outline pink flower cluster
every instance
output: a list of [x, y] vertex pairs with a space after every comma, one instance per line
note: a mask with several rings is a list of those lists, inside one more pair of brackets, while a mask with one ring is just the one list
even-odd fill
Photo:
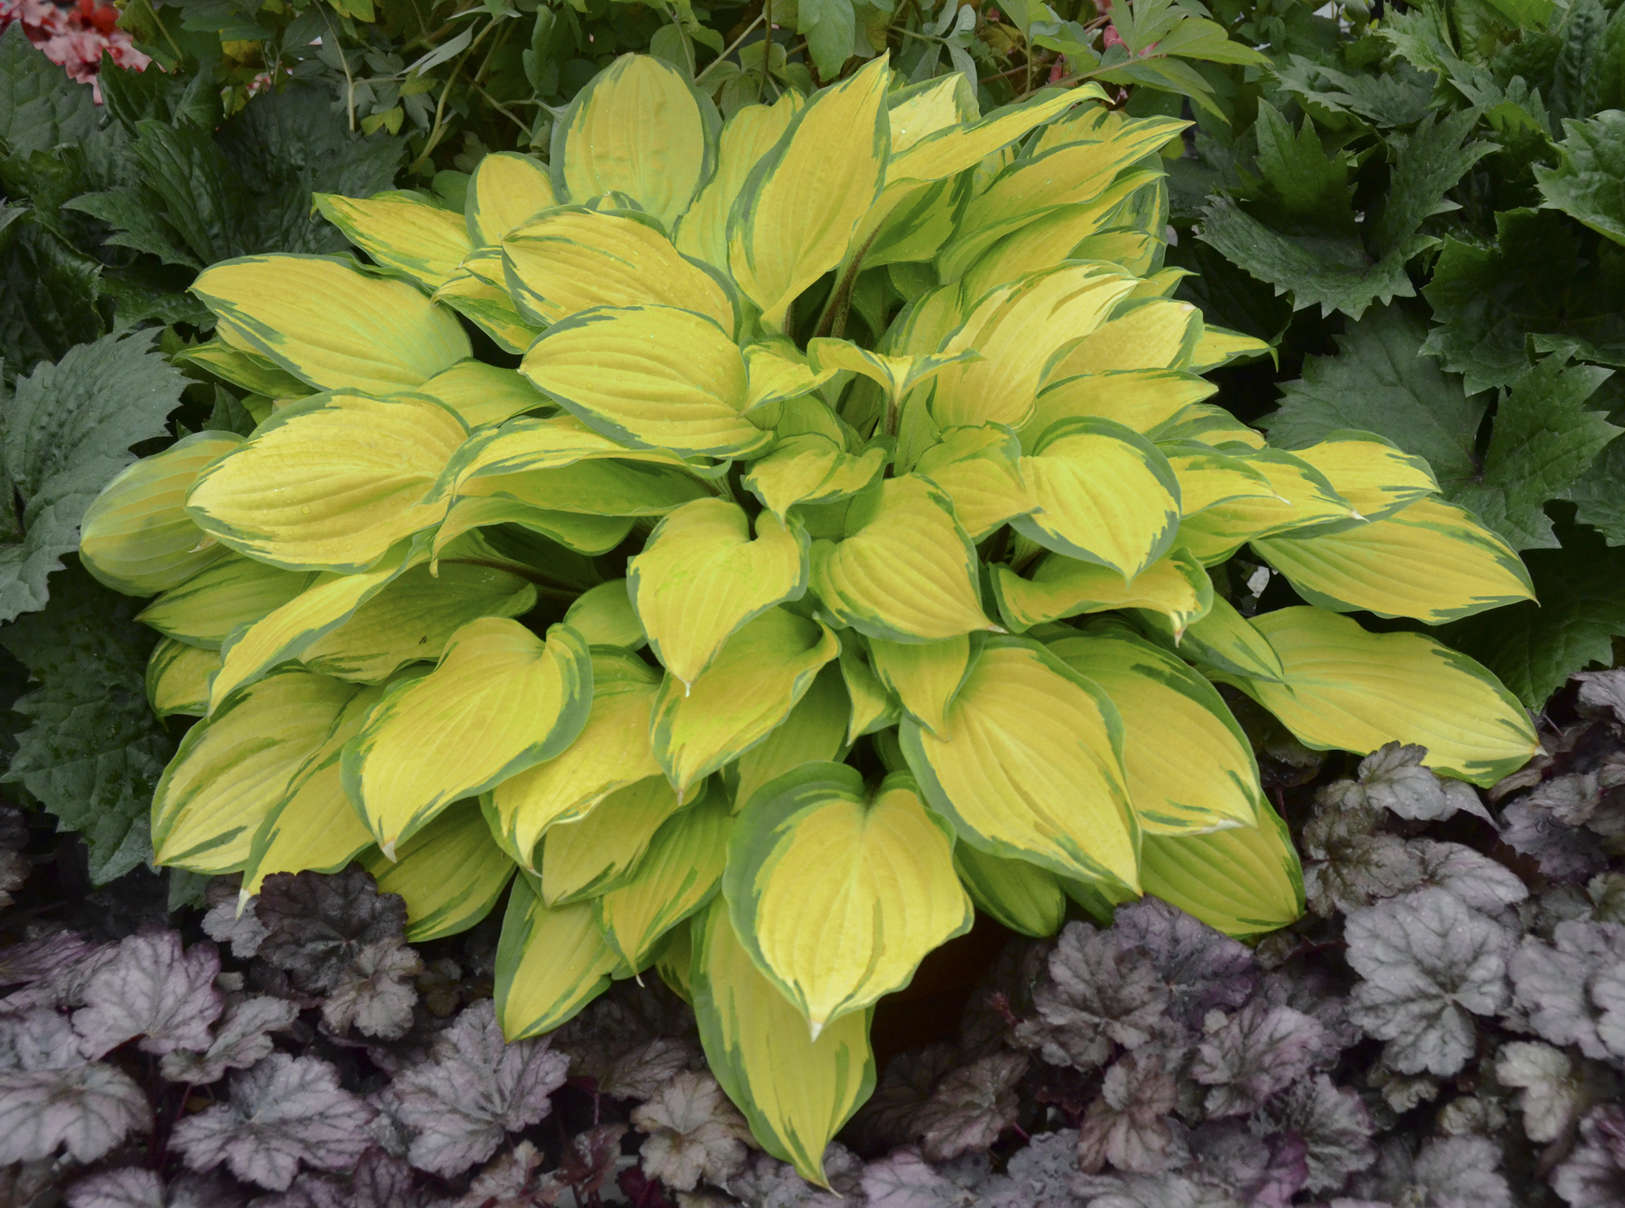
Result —
[[103, 52], [110, 54], [114, 63], [124, 69], [143, 70], [150, 64], [150, 58], [135, 48], [129, 34], [114, 27], [119, 14], [112, 6], [92, 0], [80, 0], [70, 5], [59, 5], [48, 0], [0, 0], [0, 32], [14, 22], [21, 22], [25, 35], [52, 61], [62, 66], [73, 81], [91, 83], [96, 103], [102, 103], [98, 75]]

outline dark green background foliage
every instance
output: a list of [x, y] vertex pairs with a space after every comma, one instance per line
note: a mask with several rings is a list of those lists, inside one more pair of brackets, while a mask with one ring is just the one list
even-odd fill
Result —
[[1596, 0], [1436, 1], [1390, 8], [1378, 22], [1345, 5], [1340, 20], [1303, 14], [1276, 27], [1269, 71], [1234, 74], [1227, 91], [1229, 126], [1199, 114], [1189, 153], [1175, 168], [1175, 260], [1201, 274], [1186, 285], [1209, 318], [1275, 342], [1279, 364], [1230, 373], [1221, 401], [1290, 447], [1347, 427], [1371, 429], [1428, 458], [1449, 498], [1468, 507], [1527, 556], [1542, 605], [1502, 610], [1456, 627], [1444, 636], [1489, 664], [1530, 707], [1538, 707], [1580, 665], [1613, 662], [1614, 639], [1625, 636], [1625, 592], [1603, 590], [1625, 570], [1625, 441], [1625, 396], [1613, 372], [1625, 357], [1625, 59], [1625, 7]]

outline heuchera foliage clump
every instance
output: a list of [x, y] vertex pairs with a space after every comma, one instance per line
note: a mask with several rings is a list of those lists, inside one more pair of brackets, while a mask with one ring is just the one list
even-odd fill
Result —
[[[959, 76], [895, 91], [883, 59], [811, 97], [744, 108], [727, 121], [670, 65], [629, 55], [596, 77], [558, 122], [549, 163], [494, 153], [468, 179], [463, 213], [408, 193], [316, 201], [372, 263], [276, 254], [215, 264], [194, 285], [219, 327], [190, 357], [258, 396], [253, 434], [200, 432], [120, 473], [86, 513], [80, 554], [97, 578], [152, 601], [141, 617], [162, 634], [148, 677], [157, 711], [199, 717], [156, 790], [151, 833], [159, 862], [204, 874], [240, 874], [250, 896], [270, 873], [363, 864], [406, 903], [415, 940], [470, 927], [511, 887], [496, 970], [497, 1017], [510, 1038], [552, 1030], [610, 984], [653, 967], [692, 1002], [710, 1066], [763, 1145], [818, 1181], [826, 1142], [874, 1087], [868, 1018], [933, 948], [970, 928], [974, 905], [1029, 934], [1054, 932], [1070, 899], [1099, 914], [1143, 891], [1238, 936], [1284, 926], [1303, 907], [1299, 864], [1216, 681], [1246, 692], [1310, 746], [1369, 752], [1392, 740], [1420, 744], [1435, 770], [1485, 785], [1523, 764], [1538, 746], [1523, 709], [1484, 669], [1420, 633], [1368, 631], [1346, 611], [1440, 623], [1530, 594], [1517, 556], [1464, 510], [1440, 501], [1427, 465], [1370, 434], [1343, 432], [1287, 453], [1209, 404], [1201, 371], [1263, 346], [1204, 324], [1160, 265], [1166, 201], [1157, 155], [1183, 124], [1113, 113], [1092, 89], [1050, 94], [980, 118]], [[1308, 603], [1248, 617], [1227, 597], [1226, 558], [1248, 542]]]

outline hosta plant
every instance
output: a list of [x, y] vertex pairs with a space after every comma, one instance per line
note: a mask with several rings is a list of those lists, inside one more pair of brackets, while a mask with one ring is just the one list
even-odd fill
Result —
[[[1527, 716], [1488, 672], [1421, 633], [1362, 625], [1349, 611], [1438, 623], [1530, 594], [1518, 558], [1463, 510], [1441, 502], [1425, 464], [1364, 433], [1281, 451], [1210, 404], [1201, 371], [1259, 348], [1168, 296], [1179, 274], [1160, 269], [1165, 203], [1158, 156], [1182, 124], [1124, 117], [1089, 89], [1046, 95], [980, 118], [960, 76], [895, 90], [883, 60], [810, 97], [745, 108], [725, 123], [679, 72], [651, 58], [625, 57], [594, 79], [559, 120], [549, 163], [494, 153], [468, 179], [463, 213], [407, 193], [316, 201], [371, 262], [273, 255], [216, 264], [196, 281], [218, 333], [188, 356], [253, 393], [253, 434], [198, 433], [124, 471], [85, 516], [82, 557], [107, 584], [154, 598], [141, 617], [161, 634], [148, 677], [155, 709], [198, 717], [156, 792], [151, 831], [160, 862], [206, 874], [240, 874], [250, 896], [269, 873], [361, 862], [407, 902], [414, 939], [466, 929], [508, 892], [496, 982], [499, 1018], [511, 1038], [555, 1028], [616, 979], [659, 973], [691, 1000], [711, 1066], [764, 1145], [816, 1181], [827, 1141], [873, 1088], [870, 1013], [981, 909], [1018, 931], [1052, 933], [1072, 901], [1093, 914], [1149, 892], [1237, 936], [1283, 926], [1301, 911], [1299, 865], [1217, 681], [1247, 693], [1309, 745], [1369, 752], [1392, 740], [1422, 745], [1436, 770], [1488, 785], [1537, 749]], [[1246, 544], [1307, 602], [1244, 617], [1222, 565]]]

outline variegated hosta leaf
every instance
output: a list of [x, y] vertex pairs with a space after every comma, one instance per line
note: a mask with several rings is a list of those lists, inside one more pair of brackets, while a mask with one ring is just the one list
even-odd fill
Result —
[[528, 412], [551, 410], [552, 404], [515, 370], [503, 368], [475, 360], [466, 360], [454, 365], [424, 382], [414, 393], [433, 398], [459, 416], [470, 430], [500, 423]]
[[703, 185], [690, 206], [677, 221], [674, 242], [683, 253], [725, 270], [728, 264], [727, 223], [732, 207], [756, 165], [772, 150], [804, 102], [797, 92], [786, 91], [771, 105], [754, 104], [741, 107], [722, 125], [715, 170]]
[[840, 667], [827, 664], [789, 715], [764, 739], [724, 770], [725, 782], [729, 785], [735, 812], [747, 805], [763, 785], [806, 763], [836, 759], [849, 745], [847, 734], [853, 711]]
[[779, 336], [751, 342], [742, 349], [747, 368], [747, 411], [807, 395], [833, 377], [839, 371], [833, 367], [815, 368], [790, 340]]
[[881, 730], [896, 723], [900, 716], [900, 710], [868, 660], [867, 648], [859, 650], [861, 643], [843, 644], [838, 665], [851, 702], [851, 709], [846, 740], [849, 745], [859, 736]]
[[207, 710], [209, 680], [218, 668], [220, 659], [217, 652], [165, 637], [160, 639], [149, 658], [145, 675], [145, 686], [149, 704], [160, 718], [176, 714], [202, 716]]
[[584, 642], [567, 626], [553, 626], [543, 641], [516, 621], [488, 617], [466, 625], [451, 638], [437, 667], [426, 675], [393, 683], [343, 754], [343, 780], [386, 856], [454, 800], [473, 796], [569, 747], [585, 726], [592, 695], [592, 669]]
[[1246, 541], [1298, 528], [1362, 519], [1347, 500], [1340, 496], [1321, 472], [1294, 455], [1267, 448], [1248, 455], [1247, 463], [1265, 475], [1274, 496], [1233, 497], [1180, 520], [1177, 541], [1205, 564], [1221, 561]]
[[1256, 824], [1200, 834], [1170, 835], [1145, 834], [1141, 858], [1142, 884], [1145, 892], [1167, 901], [1218, 930], [1243, 938], [1287, 927], [1304, 913], [1304, 898], [1301, 865], [1283, 820], [1260, 798]]
[[1117, 307], [1110, 318], [1078, 341], [1052, 366], [1053, 377], [1062, 378], [1080, 374], [1093, 374], [1181, 366], [1188, 360], [1202, 329], [1201, 315], [1191, 303], [1161, 298], [1130, 297]]
[[343, 746], [357, 734], [368, 712], [383, 694], [380, 687], [356, 690], [333, 720], [332, 726], [305, 765], [288, 781], [286, 795], [266, 813], [254, 831], [243, 868], [242, 893], [250, 897], [259, 893], [264, 878], [275, 873], [296, 873], [301, 871], [338, 872], [359, 854], [373, 846], [373, 837], [342, 786], [340, 762]]
[[805, 592], [808, 574], [807, 538], [768, 514], [757, 518], [755, 540], [750, 539], [750, 516], [737, 504], [719, 499], [702, 499], [669, 513], [655, 528], [642, 552], [628, 562], [628, 591], [651, 648], [671, 675], [689, 685], [705, 670], [731, 635], [747, 622], [774, 605], [797, 599]]
[[1189, 516], [1231, 500], [1273, 500], [1277, 497], [1266, 474], [1251, 464], [1245, 451], [1229, 450], [1223, 451], [1195, 441], [1159, 441], [1158, 447], [1167, 459], [1179, 484], [1182, 515]]
[[1019, 440], [1008, 429], [993, 425], [953, 428], [943, 433], [940, 440], [921, 455], [912, 473], [933, 483], [950, 499], [956, 519], [973, 541], [981, 540], [1006, 521], [1034, 510], [1038, 505], [1032, 499], [1021, 474], [1021, 448]]
[[663, 775], [652, 775], [610, 794], [580, 817], [552, 824], [543, 840], [539, 882], [544, 900], [555, 905], [597, 896], [625, 881], [640, 861], [655, 833], [680, 807], [675, 793]]
[[727, 904], [719, 897], [693, 925], [692, 1002], [708, 1064], [727, 1094], [745, 1115], [755, 1137], [769, 1152], [791, 1163], [804, 1178], [827, 1187], [822, 1158], [829, 1141], [875, 1087], [875, 1065], [868, 1039], [868, 1012], [846, 1015], [811, 1039], [802, 1015], [758, 969], [732, 929]]
[[468, 930], [488, 915], [514, 875], [514, 865], [494, 842], [479, 809], [470, 801], [445, 810], [397, 849], [393, 863], [375, 850], [362, 861], [376, 881], [379, 892], [397, 894], [405, 901], [407, 918], [406, 939], [417, 944]]
[[1541, 749], [1529, 718], [1520, 703], [1483, 666], [1429, 637], [1414, 633], [1368, 633], [1353, 619], [1310, 606], [1283, 608], [1252, 618], [1252, 624], [1278, 654], [1283, 668], [1281, 683], [1236, 677], [1237, 684], [1273, 713], [1305, 745], [1319, 749], [1342, 749], [1365, 755], [1391, 741], [1426, 747], [1425, 765], [1485, 787], [1520, 767]]
[[731, 212], [728, 229], [728, 268], [744, 293], [761, 309], [764, 328], [780, 330], [793, 299], [847, 256], [855, 230], [881, 188], [889, 141], [885, 95], [890, 70], [883, 56], [839, 84], [819, 91], [789, 124], [786, 134], [751, 174]]
[[234, 337], [318, 390], [339, 390], [381, 394], [413, 388], [471, 354], [470, 342], [453, 314], [434, 306], [414, 285], [367, 275], [335, 260], [315, 256], [267, 255], [246, 257], [217, 264], [201, 273], [192, 289]]
[[1440, 491], [1427, 460], [1404, 452], [1388, 441], [1371, 433], [1339, 431], [1308, 447], [1294, 450], [1294, 455], [1323, 473], [1333, 486], [1364, 517], [1375, 521]]
[[[432, 538], [431, 553], [437, 566], [443, 547], [473, 530], [501, 525], [518, 525], [579, 553], [590, 555], [606, 554], [624, 541], [635, 523], [631, 517], [591, 515], [545, 508], [501, 491], [502, 486], [512, 487], [516, 494], [525, 494], [538, 485], [556, 491], [557, 484], [544, 481], [550, 476], [545, 472], [534, 477], [518, 475], [507, 481], [497, 479], [477, 480], [481, 488], [497, 488], [496, 494], [461, 497], [454, 502]], [[603, 463], [594, 466], [570, 467], [558, 474], [572, 478], [605, 477]]]
[[634, 211], [614, 213], [579, 207], [556, 208], [506, 233], [502, 242], [508, 290], [523, 314], [544, 326], [593, 307], [668, 306], [699, 312], [730, 334], [737, 327], [733, 301], [717, 278], [678, 251], [652, 218]]
[[1036, 511], [1013, 518], [1011, 527], [1047, 549], [1118, 570], [1127, 581], [1161, 558], [1171, 547], [1180, 522], [1180, 487], [1165, 458], [1148, 439], [1113, 421], [1080, 419], [1053, 426], [1032, 455], [1021, 459], [1021, 470]]
[[803, 1012], [815, 1039], [832, 1020], [867, 1008], [882, 996], [906, 985], [926, 953], [970, 928], [974, 913], [954, 871], [952, 830], [925, 808], [908, 776], [890, 776], [871, 797], [858, 770], [836, 763], [809, 763], [773, 781], [746, 806], [733, 829], [723, 887], [737, 934], [761, 970]]
[[573, 601], [565, 615], [564, 622], [578, 631], [589, 646], [616, 646], [634, 650], [646, 645], [647, 637], [632, 605], [628, 591], [627, 582], [624, 578], [602, 583], [583, 592]]
[[631, 874], [596, 900], [597, 917], [612, 948], [632, 969], [644, 968], [660, 939], [671, 929], [697, 911], [714, 893], [725, 868], [727, 843], [734, 824], [726, 796], [712, 787], [697, 801], [675, 812], [660, 826]]
[[1067, 898], [1055, 873], [1030, 862], [991, 855], [965, 842], [954, 847], [954, 863], [960, 879], [977, 907], [1010, 929], [1035, 938], [1045, 938], [1059, 931], [1066, 914]]
[[135, 618], [159, 632], [191, 645], [217, 650], [236, 629], [259, 620], [296, 597], [315, 581], [317, 573], [288, 571], [233, 554], [209, 566], [158, 596]]
[[[657, 673], [633, 654], [602, 648], [591, 655], [592, 699], [585, 726], [571, 743], [556, 754], [496, 784], [485, 803], [492, 832], [513, 861], [533, 872], [536, 846], [552, 825], [581, 817], [614, 792], [661, 771], [649, 743], [650, 718], [659, 680]], [[552, 900], [548, 887], [543, 885], [544, 896]]]
[[929, 643], [901, 643], [871, 638], [868, 643], [873, 667], [881, 680], [909, 715], [935, 733], [942, 733], [948, 709], [970, 670], [974, 655], [973, 640], [968, 634]]
[[719, 119], [711, 102], [671, 65], [651, 56], [623, 55], [588, 83], [554, 125], [550, 158], [555, 189], [560, 198], [580, 202], [611, 192], [623, 193], [669, 228], [682, 213], [709, 172]]
[[812, 550], [812, 585], [824, 605], [839, 621], [867, 636], [900, 641], [931, 641], [993, 628], [981, 609], [975, 548], [956, 522], [946, 496], [922, 478], [910, 476], [883, 480], [875, 494], [860, 499], [849, 514], [847, 534], [840, 542], [818, 541]]
[[184, 438], [162, 452], [126, 467], [112, 479], [86, 510], [81, 523], [80, 557], [87, 569], [100, 581], [126, 594], [149, 595], [175, 587], [225, 557], [228, 551], [200, 529], [185, 507], [186, 496], [202, 470], [242, 445], [241, 438], [229, 433], [202, 432]]
[[1253, 548], [1288, 580], [1303, 599], [1334, 611], [1364, 610], [1383, 617], [1410, 616], [1429, 624], [1440, 624], [1534, 596], [1533, 584], [1513, 548], [1459, 506], [1425, 497], [1366, 524], [1326, 531], [1286, 533], [1253, 542]]
[[292, 669], [269, 677], [231, 698], [210, 717], [189, 730], [154, 791], [152, 833], [156, 859], [166, 864], [216, 876], [243, 868], [255, 831], [287, 793], [296, 775], [315, 756], [344, 707], [358, 691], [353, 685]]
[[1280, 658], [1268, 641], [1222, 596], [1213, 594], [1209, 608], [1180, 633], [1162, 613], [1143, 609], [1138, 611], [1138, 618], [1146, 628], [1178, 644], [1182, 656], [1214, 673], [1244, 676], [1251, 679], [1279, 681], [1283, 674]]
[[463, 421], [439, 403], [413, 396], [384, 400], [338, 393], [288, 405], [259, 427], [253, 437], [203, 472], [187, 496], [187, 511], [199, 527], [225, 545], [254, 558], [289, 569], [367, 570], [398, 542], [440, 522], [445, 504], [425, 501], [425, 496], [468, 433]]
[[1026, 630], [1036, 625], [1084, 613], [1122, 609], [1143, 609], [1159, 618], [1168, 633], [1178, 641], [1215, 603], [1211, 580], [1203, 567], [1187, 551], [1175, 549], [1125, 581], [1120, 572], [1108, 566], [1081, 562], [1061, 554], [1045, 554], [1028, 579], [1001, 565], [992, 567], [992, 585], [1002, 618], [1014, 631]]
[[360, 606], [386, 588], [403, 571], [405, 563], [391, 559], [377, 569], [359, 575], [320, 575], [310, 587], [258, 620], [234, 631], [222, 648], [222, 663], [210, 686], [211, 710], [244, 684], [251, 683], [276, 666], [295, 659], [354, 614]]
[[702, 674], [688, 685], [668, 673], [655, 704], [651, 733], [655, 757], [682, 798], [703, 778], [747, 751], [783, 722], [811, 684], [818, 670], [836, 656], [840, 646], [835, 634], [820, 623], [774, 607], [736, 631]]
[[611, 975], [622, 968], [622, 962], [602, 934], [592, 903], [582, 902], [554, 907], [546, 905], [526, 875], [520, 875], [513, 883], [497, 949], [494, 973], [495, 1010], [505, 1038], [513, 1041], [547, 1032], [567, 1021], [609, 986]]
[[996, 854], [1028, 859], [1065, 876], [1106, 877], [1136, 889], [1139, 831], [1126, 790], [1121, 762], [1122, 724], [1106, 696], [1046, 649], [1021, 639], [993, 638], [987, 642], [949, 709], [941, 733], [932, 733], [905, 716], [899, 732], [902, 749], [931, 806], [953, 822], [963, 840]]
[[945, 427], [995, 422], [1018, 428], [1032, 417], [1035, 397], [1059, 352], [1095, 328], [1134, 284], [1134, 279], [1091, 264], [1055, 266], [998, 288], [979, 301], [944, 348], [949, 354], [969, 349], [981, 354], [975, 362], [948, 367], [938, 374], [931, 404], [932, 415]]
[[365, 683], [380, 683], [410, 662], [438, 660], [449, 638], [464, 625], [483, 616], [514, 617], [529, 611], [538, 599], [535, 587], [508, 570], [443, 558], [436, 573], [421, 565], [408, 569], [376, 595], [359, 605], [345, 620], [303, 650], [300, 659], [309, 669], [338, 678]]
[[498, 244], [506, 233], [558, 202], [548, 168], [527, 156], [511, 152], [496, 152], [482, 158], [471, 176], [465, 202], [465, 218], [469, 236], [475, 244], [486, 246]]
[[631, 447], [663, 449], [685, 456], [738, 457], [765, 447], [773, 438], [742, 415], [748, 396], [744, 361], [734, 341], [711, 318], [662, 305], [584, 311], [549, 328], [526, 353], [520, 369], [537, 387], [589, 427]]
[[887, 354], [867, 349], [844, 339], [816, 338], [809, 343], [809, 356], [822, 369], [849, 371], [868, 378], [880, 385], [894, 405], [916, 387], [935, 377], [950, 366], [968, 363], [979, 359], [981, 354], [972, 348], [942, 353]]
[[403, 277], [433, 292], [458, 272], [462, 260], [473, 250], [463, 216], [407, 192], [384, 192], [365, 199], [322, 193], [314, 194], [315, 208], [382, 269], [396, 276]]
[[787, 518], [791, 506], [824, 503], [854, 495], [871, 485], [885, 467], [885, 451], [873, 447], [860, 454], [848, 454], [839, 442], [816, 433], [803, 433], [783, 439], [765, 456], [755, 461], [741, 482], [781, 521]]
[[1105, 99], [1097, 85], [1088, 84], [1041, 100], [1008, 106], [979, 120], [963, 123], [957, 119], [908, 141], [907, 146], [888, 163], [886, 177], [889, 189], [894, 182], [936, 180], [973, 168], [989, 156], [1012, 143], [1080, 101]]
[[1109, 622], [1086, 633], [1049, 643], [1050, 650], [1104, 691], [1123, 722], [1123, 763], [1130, 799], [1143, 833], [1185, 834], [1251, 824], [1262, 789], [1250, 742], [1213, 686], [1184, 662]]

